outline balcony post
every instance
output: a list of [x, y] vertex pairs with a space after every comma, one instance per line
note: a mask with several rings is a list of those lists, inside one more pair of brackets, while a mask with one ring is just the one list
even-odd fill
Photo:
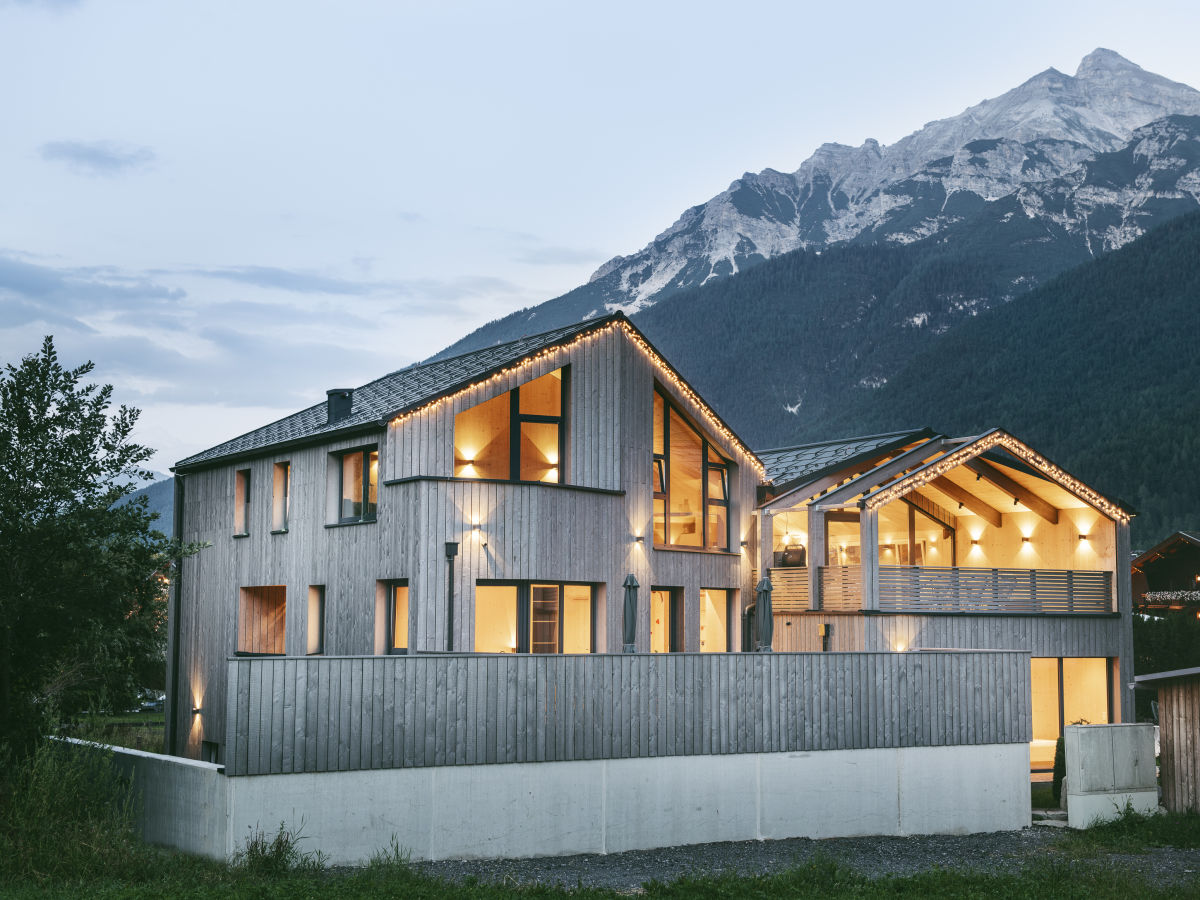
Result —
[[1114, 573], [1116, 610], [1120, 616], [1120, 656], [1118, 668], [1118, 684], [1114, 696], [1120, 696], [1120, 722], [1134, 722], [1134, 693], [1132, 685], [1134, 679], [1132, 625], [1132, 598], [1130, 558], [1131, 558], [1129, 524], [1118, 519], [1115, 523], [1115, 555], [1116, 565]]
[[879, 610], [879, 581], [878, 510], [863, 507], [861, 511], [860, 520], [861, 587], [862, 593], [861, 608], [865, 610]]
[[758, 529], [756, 577], [759, 581], [768, 575], [774, 559], [774, 535], [773, 522], [774, 512], [769, 509], [757, 510], [756, 514]]
[[820, 574], [826, 562], [826, 531], [824, 514], [813, 501], [807, 508], [808, 524], [808, 544], [806, 561], [808, 566], [809, 588], [809, 610], [820, 610], [822, 606]]

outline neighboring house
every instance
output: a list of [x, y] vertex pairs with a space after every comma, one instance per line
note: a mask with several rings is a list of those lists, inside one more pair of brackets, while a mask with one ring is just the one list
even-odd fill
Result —
[[[839, 726], [854, 736], [789, 734], [783, 710], [799, 676], [786, 659], [761, 678], [779, 678], [769, 703], [745, 670], [688, 662], [670, 696], [690, 696], [686, 679], [704, 680], [703, 707], [648, 740], [636, 723], [645, 695], [612, 699], [605, 734], [632, 727], [625, 749], [592, 747], [582, 719], [551, 736], [536, 732], [542, 759], [596, 756], [672, 755], [675, 745], [716, 753], [726, 736], [767, 749], [1029, 741], [1027, 697], [1032, 695], [1033, 769], [1048, 769], [1063, 723], [1119, 721], [1132, 716], [1129, 570], [1128, 513], [1001, 430], [956, 440], [925, 430], [753, 453], [620, 313], [443, 361], [409, 367], [353, 390], [330, 390], [327, 401], [177, 463], [176, 534], [212, 545], [184, 562], [171, 605], [169, 752], [228, 764], [232, 773], [311, 771], [527, 758], [511, 748], [525, 705], [510, 708], [506, 749], [482, 721], [464, 736], [438, 704], [454, 695], [450, 718], [474, 722], [475, 702], [500, 709], [524, 681], [497, 685], [486, 667], [456, 666], [461, 654], [621, 655], [631, 630], [636, 666], [595, 673], [616, 691], [638, 691], [664, 677], [647, 653], [725, 653], [754, 648], [760, 577], [769, 575], [775, 651], [860, 651], [837, 663], [836, 690], [858, 698], [914, 695], [929, 708], [911, 711], [913, 733], [882, 738], [850, 709]], [[592, 668], [572, 665], [532, 669], [527, 708], [594, 693]], [[953, 684], [929, 654], [910, 654], [921, 685], [888, 685], [886, 672], [910, 671], [893, 650], [1023, 650], [1034, 658], [1011, 680], [1005, 656], [956, 657]], [[995, 734], [976, 721], [974, 738], [936, 737], [951, 719], [943, 691], [961, 691], [961, 704], [1006, 710]], [[372, 665], [381, 656], [453, 654], [413, 685], [414, 667]], [[724, 700], [754, 695], [757, 719], [740, 725]], [[263, 656], [285, 659], [283, 669], [258, 663]], [[322, 660], [349, 660], [337, 673]], [[708, 735], [710, 718], [726, 731]]]
[[1179, 531], [1134, 558], [1132, 564], [1132, 586], [1135, 608], [1139, 613], [1160, 614], [1169, 610], [1195, 609], [1200, 612], [1200, 535]]

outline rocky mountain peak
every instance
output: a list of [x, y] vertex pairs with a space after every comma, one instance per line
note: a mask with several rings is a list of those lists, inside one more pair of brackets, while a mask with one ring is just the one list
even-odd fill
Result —
[[1106, 76], [1115, 72], [1146, 72], [1142, 68], [1114, 51], [1104, 48], [1097, 48], [1082, 59], [1074, 76], [1079, 79], [1087, 79], [1099, 76]]

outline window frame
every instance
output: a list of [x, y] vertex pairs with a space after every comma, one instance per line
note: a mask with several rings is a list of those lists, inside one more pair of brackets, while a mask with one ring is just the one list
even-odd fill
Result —
[[[273, 471], [272, 534], [286, 534], [289, 528], [291, 492], [290, 488], [291, 474], [291, 464], [289, 459], [273, 463]], [[276, 488], [282, 483], [282, 496], [278, 495]], [[278, 477], [282, 471], [282, 478]]]
[[[662, 454], [652, 452], [651, 486], [652, 490], [652, 511], [656, 500], [663, 500], [663, 542], [653, 541], [654, 548], [695, 552], [730, 552], [731, 507], [730, 490], [732, 462], [725, 457], [703, 429], [696, 427], [660, 385], [655, 384], [654, 393], [663, 401], [663, 450]], [[699, 517], [702, 523], [700, 547], [671, 543], [670, 473], [671, 461], [671, 410], [701, 439], [701, 510]], [[725, 510], [725, 532], [723, 546], [710, 546], [709, 533], [709, 509], [715, 506]], [[719, 472], [725, 497], [719, 500], [710, 498], [709, 472]], [[715, 455], [721, 463], [714, 463], [709, 458]], [[653, 537], [653, 521], [650, 531]]]
[[[375, 452], [377, 468], [379, 464], [379, 444], [372, 444], [333, 452], [329, 454], [336, 459], [337, 481], [335, 497], [335, 508], [336, 514], [333, 525], [349, 525], [376, 522], [378, 515], [378, 492], [379, 482], [377, 469], [375, 478], [376, 498], [374, 513], [368, 516], [364, 513], [369, 504], [370, 486], [370, 455]], [[357, 454], [361, 456], [363, 476], [359, 500], [360, 507], [364, 512], [358, 516], [342, 516], [342, 506], [345, 496], [345, 458]]]
[[[481, 478], [454, 475], [454, 477], [472, 481], [506, 483], [567, 485], [567, 423], [569, 418], [570, 376], [570, 363], [557, 368], [517, 385], [505, 392], [460, 410], [456, 417], [500, 396], [507, 396], [509, 411], [509, 475], [508, 479]], [[558, 427], [558, 478], [554, 481], [521, 479], [521, 425], [526, 423], [535, 424], [552, 424]], [[521, 413], [519, 392], [522, 387], [556, 371], [561, 372], [560, 383], [560, 412], [558, 416], [551, 416]], [[459, 464], [456, 456], [452, 469], [457, 469]]]
[[[327, 619], [326, 610], [327, 594], [325, 584], [308, 586], [306, 617], [306, 656], [313, 656], [324, 655], [326, 646], [326, 625]], [[314, 631], [312, 616], [314, 597], [317, 601], [318, 619], [315, 630], [317, 638], [317, 650], [309, 649]]]
[[[474, 586], [503, 587], [516, 587], [516, 628], [517, 646], [512, 655], [543, 656], [566, 655], [562, 649], [564, 641], [566, 587], [586, 587], [589, 591], [589, 655], [596, 654], [597, 614], [597, 584], [590, 582], [537, 579], [527, 580], [499, 579], [478, 579]], [[533, 654], [531, 650], [532, 638], [532, 590], [533, 586], [544, 587], [554, 587], [558, 589], [558, 624], [557, 651], [549, 654]]]
[[[251, 469], [249, 467], [234, 470], [234, 517], [233, 538], [247, 537], [250, 533], [251, 495], [252, 476]], [[241, 503], [237, 502], [239, 490], [241, 494]], [[239, 531], [239, 513], [241, 521], [241, 528]]]

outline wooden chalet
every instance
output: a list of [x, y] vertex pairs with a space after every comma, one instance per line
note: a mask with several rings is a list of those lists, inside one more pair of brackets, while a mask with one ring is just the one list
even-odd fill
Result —
[[1186, 610], [1200, 612], [1200, 535], [1179, 531], [1134, 558], [1132, 564], [1132, 586], [1135, 611], [1157, 616], [1169, 611]]
[[[182, 563], [170, 614], [168, 746], [171, 753], [224, 764], [229, 774], [791, 750], [1033, 742], [1032, 768], [1046, 770], [1063, 723], [1118, 721], [1132, 712], [1128, 529], [1128, 513], [1002, 430], [957, 439], [922, 430], [753, 453], [628, 320], [617, 314], [453, 358], [402, 369], [177, 463], [176, 535], [211, 545]], [[765, 636], [774, 654], [745, 653]]]

